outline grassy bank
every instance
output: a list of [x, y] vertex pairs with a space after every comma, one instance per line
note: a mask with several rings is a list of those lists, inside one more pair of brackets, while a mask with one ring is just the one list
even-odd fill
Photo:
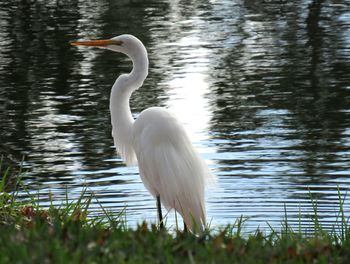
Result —
[[52, 206], [45, 210], [37, 206], [34, 199], [30, 203], [23, 204], [16, 199], [16, 193], [8, 194], [4, 191], [4, 184], [0, 182], [0, 259], [0, 263], [255, 263], [349, 263], [350, 257], [350, 250], [349, 227], [342, 208], [343, 201], [340, 197], [339, 220], [334, 230], [328, 231], [323, 230], [317, 219], [317, 206], [315, 202], [314, 232], [307, 235], [291, 229], [287, 220], [281, 224], [281, 231], [272, 230], [267, 234], [258, 231], [248, 236], [242, 234], [242, 218], [233, 225], [224, 227], [220, 230], [207, 230], [203, 233], [198, 235], [176, 231], [160, 230], [157, 226], [144, 223], [133, 229], [127, 228], [121, 215], [113, 215], [107, 212], [101, 217], [88, 218], [90, 199], [80, 199], [75, 202], [67, 202], [58, 207]]
[[310, 237], [304, 237], [298, 233], [274, 234], [265, 235], [259, 232], [247, 237], [242, 237], [235, 227], [227, 227], [219, 231], [208, 231], [198, 236], [188, 233], [179, 232], [171, 233], [164, 230], [159, 230], [157, 226], [149, 226], [145, 223], [134, 229], [126, 229], [124, 225], [116, 223], [113, 227], [97, 223], [89, 223], [84, 217], [84, 212], [75, 211], [68, 215], [62, 210], [51, 209], [43, 211], [28, 206], [20, 208], [16, 214], [12, 214], [12, 221], [0, 225], [0, 263], [140, 263], [235, 263], [288, 263], [349, 263], [350, 245], [348, 240], [341, 241], [325, 233]]

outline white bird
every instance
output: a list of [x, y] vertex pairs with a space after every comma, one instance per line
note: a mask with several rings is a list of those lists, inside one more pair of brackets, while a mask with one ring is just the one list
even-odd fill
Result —
[[148, 74], [148, 57], [146, 49], [140, 40], [133, 36], [125, 34], [106, 40], [93, 40], [74, 42], [70, 43], [75, 46], [92, 46], [126, 54], [133, 62], [132, 71], [128, 74], [123, 74], [119, 76], [112, 87], [110, 99], [110, 108], [113, 139], [118, 152], [127, 165], [138, 165], [141, 178], [146, 188], [157, 200], [157, 205], [160, 227], [163, 227], [163, 220], [161, 210], [161, 202], [167, 210], [174, 209], [183, 217], [185, 226], [194, 231], [203, 228], [206, 222], [205, 205], [205, 189], [206, 181], [213, 178], [206, 165], [192, 145], [183, 127], [175, 117], [165, 109], [158, 107], [152, 107], [142, 111], [136, 120], [132, 117], [129, 104], [129, 100], [132, 92], [141, 87]]

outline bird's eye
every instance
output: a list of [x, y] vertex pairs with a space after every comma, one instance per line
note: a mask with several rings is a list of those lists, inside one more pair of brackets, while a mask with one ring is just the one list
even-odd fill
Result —
[[112, 44], [116, 45], [121, 46], [125, 43], [124, 42], [119, 40], [112, 40]]

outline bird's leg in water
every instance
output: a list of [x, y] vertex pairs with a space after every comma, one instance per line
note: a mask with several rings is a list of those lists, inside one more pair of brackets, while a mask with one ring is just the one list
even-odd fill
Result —
[[157, 201], [158, 216], [159, 218], [160, 228], [163, 229], [164, 227], [162, 213], [161, 209], [161, 205], [160, 196], [159, 195], [156, 197]]

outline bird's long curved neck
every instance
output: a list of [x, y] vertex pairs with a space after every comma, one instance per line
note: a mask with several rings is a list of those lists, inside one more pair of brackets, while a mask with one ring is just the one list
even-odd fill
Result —
[[134, 91], [140, 87], [147, 76], [148, 72], [148, 61], [146, 49], [142, 47], [134, 54], [127, 54], [131, 59], [133, 63], [133, 70], [128, 74], [122, 75], [117, 79], [112, 88], [110, 102], [111, 119], [113, 130], [113, 134], [115, 145], [119, 153], [128, 166], [129, 165], [136, 164], [136, 156], [132, 144], [132, 128], [134, 121], [130, 109], [129, 100], [132, 93]]

